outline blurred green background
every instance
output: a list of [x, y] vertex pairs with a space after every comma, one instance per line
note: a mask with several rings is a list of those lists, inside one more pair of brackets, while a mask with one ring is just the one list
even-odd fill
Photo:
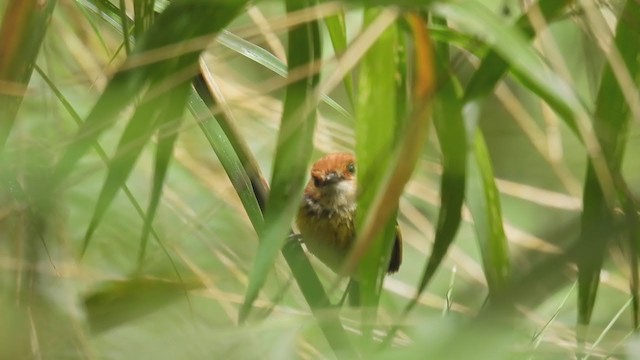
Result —
[[[0, 307], [0, 357], [9, 359], [348, 358], [352, 357], [498, 359], [637, 358], [637, 243], [640, 239], [636, 202], [640, 191], [639, 80], [640, 3], [636, 0], [582, 1], [434, 1], [368, 2], [145, 0], [0, 0], [0, 108], [3, 142], [0, 161]], [[249, 164], [256, 164], [266, 179], [297, 179], [322, 153], [356, 150], [356, 143], [375, 133], [375, 121], [397, 122], [398, 131], [384, 171], [414, 164], [398, 156], [413, 109], [429, 106], [428, 137], [417, 149], [415, 168], [400, 197], [398, 218], [405, 243], [401, 271], [385, 279], [375, 317], [358, 308], [317, 306], [305, 296], [296, 267], [258, 244], [272, 224], [257, 225], [256, 175]], [[362, 104], [363, 85], [390, 76], [407, 82], [396, 89], [378, 88], [407, 119], [370, 119], [359, 116], [368, 105], [377, 111], [382, 104]], [[421, 297], [415, 295], [435, 242], [447, 248], [445, 239], [435, 235], [440, 220], [463, 217], [453, 241]], [[386, 52], [396, 67], [382, 73], [368, 71], [381, 55], [367, 57], [365, 43], [384, 17], [398, 34]], [[415, 98], [416, 53], [433, 45], [438, 82], [428, 101]], [[317, 73], [319, 82], [300, 101], [311, 98], [317, 119], [298, 117], [308, 130], [282, 119], [298, 80], [310, 82]], [[346, 284], [315, 258], [308, 256], [332, 303], [337, 303]], [[300, 202], [301, 181], [286, 191], [276, 185], [269, 204], [275, 209]], [[321, 62], [288, 70], [286, 65], [312, 53], [314, 44], [322, 49]], [[241, 325], [237, 319], [253, 288], [258, 290], [249, 319]], [[407, 18], [414, 14], [428, 33], [429, 44], [421, 43]], [[586, 173], [589, 161], [604, 165], [613, 182]], [[467, 192], [455, 191], [463, 206], [443, 195], [454, 180]], [[307, 42], [295, 43], [292, 31], [319, 29]], [[326, 323], [347, 334], [340, 346], [327, 333]], [[446, 132], [455, 117], [463, 121], [467, 134]], [[265, 219], [282, 221], [280, 232], [292, 222], [285, 210]], [[265, 285], [260, 284], [257, 258], [268, 263]], [[279, 143], [288, 134], [314, 148]], [[321, 88], [345, 67], [348, 81], [339, 77], [334, 86]], [[145, 214], [151, 214], [151, 235], [144, 241]], [[476, 134], [481, 134], [488, 153], [479, 152]], [[462, 161], [453, 154], [458, 142], [463, 142]], [[585, 144], [598, 144], [604, 151], [587, 152]], [[457, 163], [463, 172], [445, 176]], [[205, 91], [192, 90], [204, 78]], [[405, 307], [414, 299], [418, 303], [406, 314]], [[579, 284], [579, 275], [597, 280]], [[487, 277], [498, 281], [490, 292]], [[147, 205], [158, 200], [156, 214]], [[479, 90], [469, 96], [474, 80]], [[168, 161], [166, 178], [160, 169]], [[490, 196], [494, 185], [500, 196]], [[584, 208], [601, 209], [595, 215]], [[287, 152], [297, 160], [285, 161]]]

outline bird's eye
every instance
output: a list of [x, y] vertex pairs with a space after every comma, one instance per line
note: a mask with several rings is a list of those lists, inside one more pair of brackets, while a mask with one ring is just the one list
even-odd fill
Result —
[[324, 184], [322, 184], [322, 180], [319, 178], [314, 176], [313, 178], [314, 184], [316, 187], [320, 187]]
[[354, 163], [350, 163], [347, 167], [348, 172], [352, 174], [355, 174], [356, 170], [355, 165]]

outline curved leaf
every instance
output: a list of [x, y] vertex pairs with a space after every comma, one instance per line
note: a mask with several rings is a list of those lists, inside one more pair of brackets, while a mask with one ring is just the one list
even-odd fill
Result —
[[[638, 208], [633, 205], [633, 200], [626, 188], [621, 172], [622, 161], [627, 141], [630, 116], [630, 105], [626, 102], [619, 82], [610, 63], [608, 63], [603, 73], [598, 93], [594, 123], [595, 132], [610, 170], [617, 181], [618, 198], [627, 214], [627, 223], [626, 236], [631, 252], [632, 296], [634, 300], [634, 323], [636, 328], [638, 323], [638, 291], [637, 244], [638, 224], [636, 220]], [[583, 340], [594, 308], [607, 241], [618, 232], [613, 209], [606, 200], [602, 184], [598, 180], [591, 160], [587, 172], [584, 186], [580, 241], [585, 251], [577, 258], [578, 271], [578, 321], [581, 326], [579, 336]], [[616, 33], [615, 44], [629, 73], [635, 78], [637, 95], [638, 74], [640, 74], [640, 65], [637, 60], [640, 55], [640, 44], [637, 40], [640, 35], [640, 4], [636, 1], [627, 1], [618, 21]]]
[[0, 43], [2, 47], [0, 54], [0, 93], [0, 140], [0, 154], [3, 148], [15, 121], [16, 116], [26, 90], [30, 78], [53, 12], [57, 1], [53, 0], [44, 1], [36, 0], [11, 0], [5, 8], [0, 31]]
[[[264, 225], [259, 231], [260, 243], [249, 277], [249, 284], [240, 313], [240, 320], [243, 321], [248, 315], [253, 303], [262, 287], [278, 253], [286, 240], [292, 220], [298, 208], [303, 189], [307, 179], [307, 169], [313, 147], [312, 139], [316, 118], [315, 100], [313, 96], [319, 77], [317, 73], [311, 73], [307, 77], [291, 83], [287, 86], [281, 125], [278, 137], [270, 192], [264, 214]], [[317, 21], [312, 21], [289, 31], [288, 54], [288, 62], [290, 69], [303, 66], [313, 69], [320, 56], [320, 35]], [[303, 8], [309, 3], [291, 0], [287, 4], [287, 12]]]

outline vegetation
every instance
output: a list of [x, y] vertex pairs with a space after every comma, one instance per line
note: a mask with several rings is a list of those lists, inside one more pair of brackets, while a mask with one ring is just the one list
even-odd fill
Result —
[[[4, 358], [427, 358], [494, 359], [635, 358], [639, 320], [638, 275], [640, 164], [635, 156], [640, 150], [640, 3], [636, 0], [309, 1], [175, 0], [0, 0], [0, 288], [0, 348]], [[339, 304], [347, 283], [305, 252], [292, 226], [311, 163], [325, 152], [354, 151], [358, 159], [358, 237], [345, 267], [361, 279], [362, 308]], [[386, 277], [382, 260], [395, 232], [396, 217], [404, 237], [404, 261], [399, 273]]]

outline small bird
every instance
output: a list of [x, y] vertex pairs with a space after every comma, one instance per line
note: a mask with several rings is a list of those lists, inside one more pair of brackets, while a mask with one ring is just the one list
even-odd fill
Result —
[[[296, 222], [302, 236], [302, 240], [310, 252], [336, 273], [340, 273], [343, 263], [349, 252], [355, 239], [355, 214], [357, 205], [356, 200], [357, 191], [356, 186], [356, 165], [354, 155], [349, 153], [332, 153], [321, 158], [312, 166], [310, 179], [305, 189], [303, 199], [297, 215]], [[398, 228], [388, 267], [388, 274], [398, 271], [402, 261], [402, 238]], [[357, 302], [353, 295], [350, 295], [352, 302]]]

